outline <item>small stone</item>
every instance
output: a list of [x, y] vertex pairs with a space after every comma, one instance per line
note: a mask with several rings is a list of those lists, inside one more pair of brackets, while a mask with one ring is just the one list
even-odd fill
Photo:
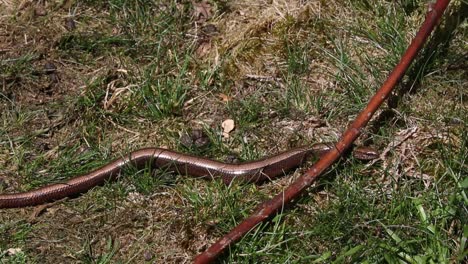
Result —
[[150, 261], [153, 257], [152, 253], [148, 251], [145, 251], [143, 255], [145, 261]]

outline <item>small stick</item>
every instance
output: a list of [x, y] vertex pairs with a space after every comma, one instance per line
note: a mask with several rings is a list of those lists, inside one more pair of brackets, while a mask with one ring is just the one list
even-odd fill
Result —
[[200, 264], [205, 263], [211, 263], [217, 259], [226, 249], [241, 239], [247, 233], [254, 228], [260, 223], [265, 221], [283, 209], [284, 206], [300, 195], [327, 169], [337, 160], [346, 149], [350, 147], [354, 140], [359, 136], [361, 131], [369, 121], [375, 112], [389, 95], [395, 86], [402, 77], [429, 36], [451, 0], [437, 0], [435, 4], [431, 4], [425, 19], [420, 29], [398, 64], [381, 87], [369, 102], [365, 109], [361, 112], [351, 125], [345, 132], [340, 140], [336, 143], [335, 148], [329, 151], [313, 166], [303, 175], [299, 178], [286, 189], [270, 200], [260, 204], [250, 217], [247, 218], [227, 234], [194, 259], [194, 263]]

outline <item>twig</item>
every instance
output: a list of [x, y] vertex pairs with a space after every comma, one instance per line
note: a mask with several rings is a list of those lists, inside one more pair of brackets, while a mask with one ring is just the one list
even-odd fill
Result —
[[246, 73], [245, 78], [255, 80], [262, 82], [268, 82], [275, 81], [277, 82], [282, 80], [283, 79], [271, 76], [261, 75], [247, 74]]
[[395, 86], [402, 77], [427, 39], [451, 0], [438, 0], [435, 4], [430, 6], [424, 22], [420, 29], [398, 64], [391, 73], [385, 82], [369, 102], [366, 107], [358, 116], [336, 144], [334, 149], [329, 151], [313, 166], [302, 176], [293, 183], [285, 190], [277, 195], [272, 199], [263, 203], [245, 220], [201, 254], [196, 257], [194, 262], [199, 264], [204, 263], [210, 263], [217, 259], [225, 250], [239, 240], [247, 233], [254, 228], [260, 223], [268, 219], [283, 209], [284, 205], [288, 204], [295, 198], [299, 197], [324, 171], [330, 167], [353, 142], [360, 134], [360, 132], [369, 121], [375, 112], [389, 95]]

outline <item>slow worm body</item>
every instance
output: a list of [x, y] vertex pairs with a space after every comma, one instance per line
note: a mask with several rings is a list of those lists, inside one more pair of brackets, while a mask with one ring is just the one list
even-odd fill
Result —
[[[318, 143], [308, 147], [298, 147], [260, 160], [236, 164], [230, 164], [159, 148], [146, 148], [132, 152], [126, 156], [115, 160], [91, 172], [71, 179], [66, 182], [48, 185], [31, 191], [7, 194], [0, 194], [0, 208], [14, 208], [38, 205], [67, 197], [74, 196], [87, 191], [95, 186], [103, 184], [107, 181], [115, 180], [127, 166], [133, 166], [137, 168], [143, 168], [147, 166], [175, 171], [180, 174], [209, 179], [216, 178], [221, 178], [225, 184], [229, 184], [234, 180], [249, 183], [258, 183], [275, 178], [300, 165], [311, 155], [324, 155], [334, 144]], [[361, 147], [354, 150], [353, 154], [357, 159], [366, 160], [375, 158], [379, 155], [373, 149]]]

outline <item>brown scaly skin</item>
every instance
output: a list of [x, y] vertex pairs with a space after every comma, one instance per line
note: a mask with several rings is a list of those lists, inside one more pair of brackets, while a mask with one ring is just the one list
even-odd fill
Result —
[[[140, 168], [147, 166], [154, 168], [162, 168], [177, 172], [180, 174], [209, 179], [220, 177], [226, 185], [235, 180], [247, 183], [258, 183], [275, 178], [300, 165], [311, 155], [321, 156], [332, 148], [334, 144], [320, 143], [307, 147], [299, 147], [256, 161], [247, 162], [239, 164], [230, 164], [159, 148], [146, 148], [132, 152], [126, 156], [115, 160], [91, 172], [71, 179], [66, 182], [45, 186], [35, 190], [20, 193], [0, 194], [0, 208], [14, 208], [38, 205], [68, 197], [75, 196], [107, 181], [115, 180], [126, 166], [133, 166]], [[357, 159], [366, 160], [377, 158], [378, 153], [371, 148], [361, 147], [354, 150], [353, 154]]]

